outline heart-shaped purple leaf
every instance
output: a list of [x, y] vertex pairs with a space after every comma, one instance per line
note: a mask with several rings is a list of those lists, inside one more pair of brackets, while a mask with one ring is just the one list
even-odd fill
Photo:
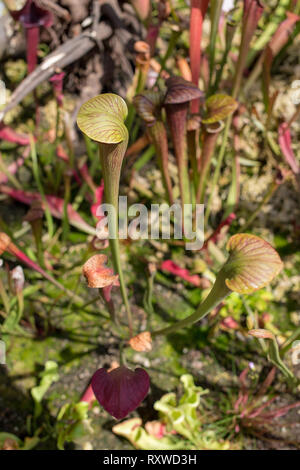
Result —
[[133, 371], [124, 366], [121, 366], [107, 373], [106, 369], [102, 368], [96, 371], [92, 378], [92, 382], [91, 383], [93, 391], [98, 401], [108, 413], [117, 419], [121, 419], [128, 415], [130, 412], [136, 409], [146, 396], [148, 392], [150, 384], [150, 380], [146, 371], [140, 368], [138, 368]]

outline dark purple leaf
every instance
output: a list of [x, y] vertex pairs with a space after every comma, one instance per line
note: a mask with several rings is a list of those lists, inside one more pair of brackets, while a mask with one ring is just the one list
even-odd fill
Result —
[[98, 401], [106, 411], [117, 419], [121, 419], [128, 415], [130, 412], [136, 409], [146, 396], [148, 392], [150, 384], [149, 376], [145, 370], [138, 368], [133, 371], [124, 366], [121, 366], [108, 372], [103, 368], [99, 369], [94, 375], [92, 379], [92, 385], [93, 391]]

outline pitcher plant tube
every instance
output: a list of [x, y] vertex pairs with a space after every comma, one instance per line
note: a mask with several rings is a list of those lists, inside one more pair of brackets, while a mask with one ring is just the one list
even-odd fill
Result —
[[103, 175], [105, 196], [106, 203], [111, 205], [115, 209], [115, 214], [110, 213], [109, 234], [109, 241], [113, 259], [114, 267], [119, 276], [120, 286], [123, 299], [127, 313], [130, 336], [132, 332], [132, 317], [123, 274], [121, 266], [118, 233], [118, 201], [120, 176], [123, 159], [127, 148], [129, 138], [127, 129], [124, 123], [128, 113], [126, 102], [116, 94], [107, 93], [95, 97], [89, 100], [81, 106], [77, 119], [77, 123], [82, 132], [92, 139], [98, 142], [101, 167]]
[[201, 98], [204, 94], [193, 83], [189, 82], [178, 76], [168, 78], [166, 82], [167, 90], [166, 96], [164, 100], [168, 123], [171, 133], [175, 156], [177, 161], [180, 192], [182, 205], [191, 203], [190, 186], [188, 168], [187, 143], [187, 118], [190, 101]]
[[147, 132], [155, 148], [159, 167], [162, 174], [163, 183], [167, 194], [167, 198], [170, 204], [174, 203], [172, 188], [172, 184], [168, 168], [168, 142], [166, 129], [162, 119], [162, 112], [161, 108], [163, 103], [163, 95], [158, 91], [146, 91], [143, 93], [139, 94], [134, 97], [133, 102], [136, 108], [137, 112], [141, 117], [147, 126]]
[[[202, 30], [203, 20], [207, 10], [209, 2], [209, 0], [191, 0], [190, 23], [190, 62], [192, 77], [192, 81], [196, 87], [198, 85], [200, 72], [201, 60], [201, 46]], [[199, 100], [192, 100], [191, 107], [191, 112], [196, 114], [199, 110]]]
[[229, 252], [229, 257], [217, 275], [214, 285], [208, 295], [193, 314], [186, 318], [164, 329], [153, 332], [152, 337], [169, 334], [191, 325], [205, 317], [208, 313], [216, 307], [229, 295], [233, 292], [244, 294], [249, 294], [264, 287], [271, 282], [276, 275], [280, 272], [283, 266], [281, 259], [275, 250], [269, 243], [257, 236], [244, 233], [232, 236], [227, 243], [227, 249]]

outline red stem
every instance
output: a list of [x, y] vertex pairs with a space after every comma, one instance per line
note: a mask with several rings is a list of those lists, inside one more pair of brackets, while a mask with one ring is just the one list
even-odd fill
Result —
[[182, 205], [183, 209], [185, 204], [189, 204], [190, 202], [189, 182], [187, 154], [187, 146], [186, 135], [187, 131], [186, 126], [186, 121], [188, 110], [188, 102], [175, 104], [167, 104], [166, 107], [167, 120], [171, 133], [174, 151], [177, 163], [178, 169], [180, 193]]
[[30, 73], [36, 68], [37, 62], [37, 52], [39, 41], [39, 26], [36, 26], [32, 27], [26, 28], [27, 54], [27, 59], [28, 73]]
[[[204, 17], [208, 6], [209, 0], [192, 0], [191, 4], [190, 23], [190, 64], [192, 76], [192, 82], [198, 86], [199, 77], [200, 73], [201, 53], [201, 49], [202, 27]], [[199, 109], [199, 100], [195, 100], [191, 102], [191, 113], [198, 113]]]
[[150, 48], [150, 53], [151, 57], [153, 56], [155, 52], [156, 42], [159, 35], [160, 28], [160, 24], [156, 25], [150, 24], [148, 28], [146, 39], [145, 41], [149, 44]]
[[[39, 36], [40, 26], [34, 26], [32, 27], [26, 27], [26, 37], [27, 45], [26, 43], [27, 50], [26, 55], [27, 53], [27, 64], [28, 74], [32, 73], [35, 69], [37, 64], [37, 52], [39, 41]], [[40, 116], [37, 95], [35, 89], [33, 93], [36, 106], [36, 127], [39, 127], [40, 120]]]
[[112, 285], [103, 288], [99, 290], [100, 295], [104, 301], [110, 315], [112, 321], [117, 324], [118, 323], [115, 312], [114, 304], [112, 299], [111, 296]]

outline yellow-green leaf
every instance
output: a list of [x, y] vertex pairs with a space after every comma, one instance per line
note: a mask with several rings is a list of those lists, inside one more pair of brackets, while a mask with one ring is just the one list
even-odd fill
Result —
[[206, 102], [207, 116], [201, 121], [206, 124], [211, 124], [223, 120], [234, 112], [237, 108], [238, 104], [236, 100], [229, 95], [221, 94], [217, 94], [209, 97]]
[[124, 100], [120, 96], [110, 93], [99, 95], [89, 100], [80, 107], [77, 119], [77, 123], [82, 132], [95, 141], [108, 144], [117, 144], [127, 139], [127, 129], [124, 123], [128, 113], [127, 106]]

